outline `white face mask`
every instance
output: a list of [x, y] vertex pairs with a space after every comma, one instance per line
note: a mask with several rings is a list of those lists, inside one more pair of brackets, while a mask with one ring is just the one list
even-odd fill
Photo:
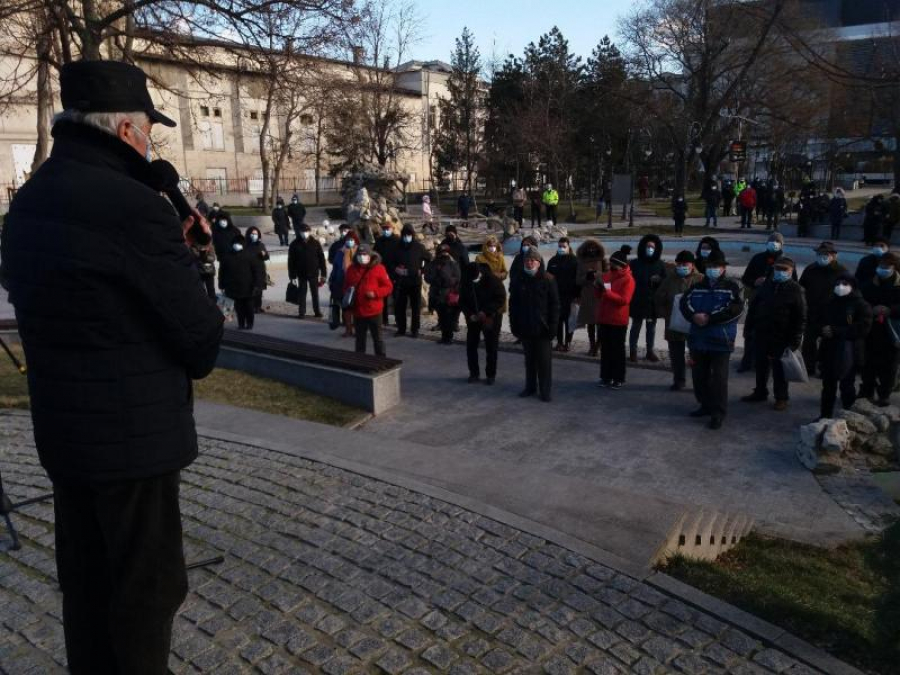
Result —
[[218, 226], [223, 229], [227, 227], [228, 223], [227, 220], [226, 220], [223, 219], [218, 221]]
[[655, 248], [653, 247], [648, 247], [644, 250], [646, 250], [646, 254], [649, 256], [653, 256], [655, 252]]
[[834, 293], [839, 297], [844, 297], [850, 294], [853, 288], [849, 285], [839, 284], [834, 287]]
[[403, 238], [404, 243], [411, 243], [413, 239], [414, 238], [410, 235], [404, 235]]
[[234, 243], [232, 246], [233, 251], [238, 252], [242, 251], [243, 249], [243, 245], [239, 243]]
[[566, 255], [568, 252], [568, 248], [565, 246], [559, 246], [557, 250], [559, 255]]
[[309, 235], [309, 233], [307, 232], [301, 232], [300, 235], [301, 239], [306, 240], [308, 239]]
[[369, 255], [359, 255], [358, 258], [358, 262], [362, 265], [368, 265], [371, 259]]
[[250, 241], [256, 243], [259, 239], [259, 235], [255, 233], [251, 233], [249, 239], [250, 237]]
[[497, 250], [498, 249], [494, 246], [490, 246], [486, 248], [489, 253], [495, 253]]

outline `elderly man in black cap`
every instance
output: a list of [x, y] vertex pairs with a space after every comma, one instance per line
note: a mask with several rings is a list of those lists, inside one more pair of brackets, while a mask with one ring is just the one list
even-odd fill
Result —
[[831, 241], [823, 241], [815, 250], [817, 255], [815, 264], [807, 266], [800, 277], [799, 282], [805, 293], [808, 316], [805, 334], [803, 339], [802, 352], [805, 365], [810, 376], [815, 375], [819, 358], [818, 348], [825, 319], [826, 308], [833, 298], [833, 291], [837, 278], [847, 270], [839, 263], [837, 250]]
[[559, 317], [560, 303], [555, 278], [542, 269], [543, 263], [540, 253], [535, 247], [525, 253], [522, 274], [511, 283], [509, 308], [511, 333], [521, 341], [525, 357], [526, 373], [526, 386], [519, 396], [529, 397], [539, 393], [541, 400], [548, 403], [551, 399], [552, 364], [551, 343]]
[[187, 590], [179, 504], [179, 472], [197, 457], [191, 380], [206, 376], [215, 365], [224, 317], [202, 290], [190, 250], [198, 220], [208, 236], [209, 227], [197, 212], [182, 223], [170, 204], [150, 184], [151, 129], [154, 124], [176, 125], [153, 106], [142, 70], [124, 63], [105, 61], [67, 63], [60, 76], [63, 111], [54, 122], [52, 155], [18, 193], [10, 208], [2, 238], [3, 281], [15, 310], [28, 363], [32, 418], [38, 455], [54, 486], [56, 552], [68, 662], [71, 673], [166, 674], [173, 620]]

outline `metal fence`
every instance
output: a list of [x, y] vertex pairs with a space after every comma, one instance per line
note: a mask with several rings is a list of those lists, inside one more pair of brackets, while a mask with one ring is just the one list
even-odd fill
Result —
[[[205, 195], [234, 194], [241, 194], [262, 195], [264, 186], [263, 178], [200, 178], [182, 177], [180, 185], [181, 190], [186, 194], [201, 192]], [[295, 192], [314, 192], [316, 188], [316, 182], [314, 178], [310, 178], [294, 176], [281, 176], [273, 192], [277, 194], [291, 194]], [[318, 188], [320, 192], [339, 190], [341, 178], [327, 176], [319, 179]]]

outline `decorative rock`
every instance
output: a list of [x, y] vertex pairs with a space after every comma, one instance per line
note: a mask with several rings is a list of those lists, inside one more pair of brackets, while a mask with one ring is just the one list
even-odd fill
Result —
[[802, 465], [811, 471], [815, 470], [819, 462], [818, 458], [818, 454], [815, 447], [812, 447], [803, 442], [799, 442], [796, 447], [796, 454], [798, 459]]
[[840, 413], [839, 417], [845, 421], [848, 428], [855, 433], [865, 436], [875, 435], [878, 431], [876, 425], [868, 418], [862, 414], [846, 410]]
[[796, 445], [796, 454], [802, 465], [814, 473], [819, 474], [830, 474], [839, 472], [842, 467], [839, 455], [835, 454], [821, 454], [814, 448], [801, 442]]
[[828, 419], [801, 426], [800, 429], [801, 443], [815, 451], [819, 444], [820, 439], [828, 425]]
[[837, 453], [842, 453], [849, 448], [852, 438], [852, 433], [849, 429], [845, 420], [830, 420], [821, 440], [821, 449], [826, 452]]
[[872, 402], [865, 398], [861, 398], [856, 400], [856, 401], [851, 408], [851, 411], [870, 417], [874, 415], [883, 414], [883, 410], [874, 405]]
[[890, 456], [894, 454], [894, 447], [890, 440], [886, 436], [880, 435], [876, 435], [868, 438], [863, 448], [867, 452], [886, 457]]
[[885, 415], [873, 415], [870, 419], [879, 432], [884, 433], [890, 429], [891, 423], [890, 419]]

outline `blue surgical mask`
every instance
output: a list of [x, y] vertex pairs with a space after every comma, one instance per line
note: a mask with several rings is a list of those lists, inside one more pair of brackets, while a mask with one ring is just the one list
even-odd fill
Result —
[[391, 237], [393, 233], [392, 230], [383, 230], [383, 232], [382, 233], [384, 237]]
[[876, 269], [876, 273], [879, 278], [884, 279], [890, 278], [894, 272], [894, 267], [879, 267]]
[[133, 128], [138, 132], [145, 138], [146, 144], [146, 148], [144, 158], [148, 163], [152, 161], [151, 150], [151, 146], [149, 136], [141, 129], [137, 125], [133, 125]]
[[871, 252], [874, 256], [879, 257], [881, 257], [886, 252], [883, 248], [879, 246], [876, 246], [872, 248]]
[[712, 267], [705, 270], [707, 278], [714, 281], [719, 279], [723, 275], [724, 271], [722, 268]]
[[536, 268], [532, 268], [524, 267], [524, 271], [527, 275], [531, 276], [535, 276], [539, 268], [535, 267]]
[[781, 250], [781, 244], [776, 241], [767, 242], [766, 247], [768, 251], [773, 253]]
[[255, 233], [251, 233], [249, 239], [250, 237], [250, 241], [256, 243], [259, 239], [259, 235]]
[[529, 252], [531, 247], [529, 247], [531, 246], [526, 244], [521, 246], [521, 252], [524, 254]]
[[559, 246], [561, 247], [558, 247], [557, 251], [559, 255], [566, 255], [568, 252], [568, 248], [564, 246]]
[[676, 272], [678, 276], [683, 277], [687, 277], [692, 272], [691, 266], [684, 265], [676, 266]]
[[308, 239], [309, 236], [309, 232], [302, 231], [304, 232], [300, 232], [300, 235], [301, 239], [305, 240]]
[[780, 283], [786, 282], [790, 279], [791, 275], [789, 271], [779, 270], [775, 270], [773, 273], [773, 278], [775, 282]]
[[701, 249], [700, 254], [702, 258], [708, 258], [711, 253], [711, 249]]
[[830, 256], [826, 255], [818, 255], [817, 258], [817, 264], [821, 266], [825, 266], [829, 265], [831, 261]]
[[411, 243], [413, 239], [414, 238], [410, 235], [403, 235], [402, 239], [404, 243]]
[[654, 255], [655, 251], [655, 248], [653, 247], [646, 247], [646, 253], [649, 257], [650, 256]]
[[355, 241], [351, 239], [349, 240], [347, 240], [346, 245], [347, 248], [352, 249], [355, 247]]

